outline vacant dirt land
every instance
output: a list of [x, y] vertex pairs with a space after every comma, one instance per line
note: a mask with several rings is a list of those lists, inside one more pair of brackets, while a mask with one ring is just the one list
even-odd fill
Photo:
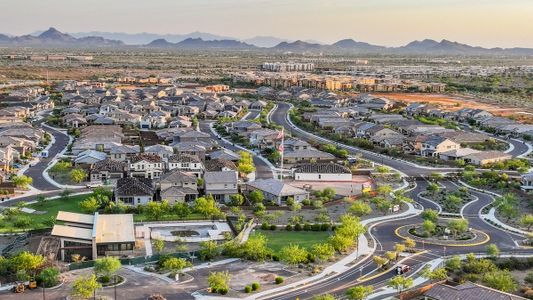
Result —
[[393, 100], [407, 103], [418, 102], [423, 102], [437, 105], [441, 107], [441, 109], [449, 111], [456, 111], [463, 108], [469, 108], [482, 109], [490, 112], [495, 115], [508, 117], [512, 116], [519, 121], [529, 123], [533, 121], [533, 111], [527, 109], [516, 107], [501, 106], [482, 102], [478, 99], [468, 97], [440, 94], [410, 93], [375, 93], [374, 96], [379, 97], [384, 97]]

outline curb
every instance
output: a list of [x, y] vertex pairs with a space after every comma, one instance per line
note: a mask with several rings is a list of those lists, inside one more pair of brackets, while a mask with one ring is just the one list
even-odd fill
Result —
[[[447, 244], [435, 242], [427, 241], [423, 241], [424, 244], [428, 244], [441, 246], [450, 247], [470, 247], [477, 246], [485, 244], [490, 241], [490, 236], [484, 232], [479, 230], [475, 231], [478, 232], [484, 235], [486, 237], [483, 241], [475, 243], [459, 244]], [[396, 236], [405, 240], [409, 238], [410, 237], [403, 236], [399, 234], [399, 230], [404, 227], [411, 226], [417, 224], [409, 224], [411, 225], [406, 225], [396, 228], [394, 232]], [[418, 242], [420, 241], [414, 240]]]

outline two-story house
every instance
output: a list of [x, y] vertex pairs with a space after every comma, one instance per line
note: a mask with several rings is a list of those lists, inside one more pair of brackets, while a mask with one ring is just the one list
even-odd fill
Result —
[[115, 202], [118, 203], [119, 201], [127, 205], [144, 205], [151, 201], [155, 200], [154, 199], [155, 190], [151, 179], [147, 178], [126, 177], [118, 179], [114, 192]]
[[420, 155], [426, 157], [436, 157], [440, 153], [461, 148], [460, 144], [457, 143], [447, 138], [439, 136], [431, 136], [426, 140], [422, 142], [421, 146]]
[[179, 202], [190, 202], [196, 199], [198, 194], [197, 179], [196, 175], [192, 173], [183, 172], [178, 169], [175, 169], [168, 172], [162, 174], [161, 178], [159, 180], [160, 196], [161, 200], [168, 200], [171, 204]]
[[204, 165], [201, 159], [197, 156], [188, 154], [181, 153], [170, 156], [168, 160], [168, 170], [172, 170], [177, 169], [183, 172], [187, 172], [192, 173], [199, 178], [203, 176], [204, 169]]
[[132, 177], [151, 178], [149, 179], [159, 178], [163, 171], [163, 163], [160, 156], [153, 154], [146, 153], [142, 153], [134, 156], [130, 159], [130, 174]]
[[238, 193], [238, 173], [235, 171], [216, 171], [212, 172], [205, 172], [204, 177], [204, 190], [206, 195], [212, 195], [216, 201], [228, 202], [230, 200], [230, 196]]

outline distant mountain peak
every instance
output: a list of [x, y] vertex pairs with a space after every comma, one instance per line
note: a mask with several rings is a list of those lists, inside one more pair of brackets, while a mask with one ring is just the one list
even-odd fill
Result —
[[44, 39], [61, 40], [71, 40], [75, 39], [75, 38], [67, 34], [65, 34], [61, 32], [55, 28], [54, 27], [50, 27], [50, 28], [39, 35], [38, 38]]

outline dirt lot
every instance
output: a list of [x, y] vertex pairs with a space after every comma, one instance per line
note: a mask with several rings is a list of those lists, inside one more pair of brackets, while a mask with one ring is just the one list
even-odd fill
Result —
[[463, 108], [473, 108], [486, 110], [498, 116], [512, 116], [517, 117], [518, 121], [529, 122], [533, 121], [533, 111], [521, 108], [495, 105], [481, 102], [481, 100], [467, 97], [439, 94], [411, 93], [375, 93], [374, 96], [388, 98], [392, 100], [401, 101], [406, 103], [419, 102], [425, 102], [435, 104], [441, 106], [442, 109], [449, 111], [456, 111]]

